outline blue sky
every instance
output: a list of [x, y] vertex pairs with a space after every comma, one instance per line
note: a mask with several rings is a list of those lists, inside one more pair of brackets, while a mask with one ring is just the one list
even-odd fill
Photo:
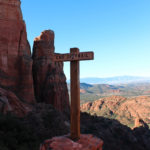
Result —
[[[107, 77], [125, 75], [150, 76], [150, 0], [46, 0], [40, 1], [22, 0], [22, 6], [23, 17], [26, 23], [28, 36], [28, 39], [32, 47], [34, 38], [40, 35], [41, 32], [46, 29], [50, 29], [54, 30], [55, 34], [55, 51], [59, 53], [68, 53], [71, 47], [78, 47], [82, 51], [94, 51], [95, 55], [94, 61], [86, 61], [80, 62], [80, 77]], [[65, 65], [65, 71], [67, 78], [69, 78], [70, 68], [68, 61]]]

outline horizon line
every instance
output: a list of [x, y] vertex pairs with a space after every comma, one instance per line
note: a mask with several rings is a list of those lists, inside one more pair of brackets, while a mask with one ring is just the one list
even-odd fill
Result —
[[[99, 77], [93, 77], [95, 76], [91, 77], [93, 76], [89, 77], [80, 77], [80, 79], [89, 78], [107, 78], [120, 77], [137, 77], [146, 78], [150, 78], [150, 74], [149, 76], [146, 76], [142, 75], [144, 76], [134, 75], [115, 75], [117, 76], [113, 75], [115, 76], [111, 76]], [[67, 80], [71, 80], [69, 79], [71, 78], [67, 79]], [[66, 76], [66, 78], [67, 78], [67, 77]]]

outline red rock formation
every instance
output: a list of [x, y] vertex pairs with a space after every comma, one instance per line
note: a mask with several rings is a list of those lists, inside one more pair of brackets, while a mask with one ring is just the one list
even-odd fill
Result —
[[88, 102], [82, 105], [81, 108], [82, 111], [87, 110], [85, 111], [89, 110], [87, 111], [93, 111], [97, 112], [101, 110], [108, 110], [108, 109], [114, 112], [117, 111], [118, 108], [122, 102], [126, 100], [127, 99], [121, 96], [109, 96], [111, 97], [102, 98], [98, 100], [92, 102]]
[[67, 150], [102, 150], [103, 142], [103, 141], [91, 135], [81, 135], [81, 138], [77, 141], [75, 141], [75, 142], [68, 138], [67, 136], [55, 137], [49, 140], [47, 140], [41, 145], [40, 150], [45, 150], [49, 149], [54, 150], [62, 150], [60, 149]]
[[32, 107], [27, 105], [27, 104], [22, 103], [14, 93], [8, 90], [3, 90], [5, 89], [0, 88], [0, 112], [4, 114], [8, 113], [9, 112], [10, 112], [20, 117], [22, 117], [32, 110]]
[[86, 90], [82, 89], [80, 89], [80, 93], [86, 93]]
[[141, 127], [141, 126], [147, 128], [149, 128], [147, 124], [141, 119], [140, 119], [138, 116], [135, 120], [134, 128]]
[[[113, 117], [114, 115], [115, 119], [117, 119], [122, 123], [127, 125], [129, 124], [133, 124], [133, 126], [137, 126], [141, 125], [142, 121], [149, 124], [150, 122], [150, 112], [149, 114], [150, 106], [150, 97], [148, 96], [140, 96], [132, 98], [125, 98], [121, 96], [109, 96], [111, 97], [102, 98], [96, 101], [86, 103], [81, 106], [81, 110], [84, 111], [91, 112], [89, 113], [100, 115], [100, 116]], [[139, 118], [141, 119], [138, 119]]]
[[29, 43], [27, 42], [26, 28], [25, 24], [22, 18], [22, 15], [20, 7], [20, 0], [0, 0], [0, 86], [4, 88], [14, 92], [22, 101], [30, 103], [35, 103], [34, 96], [33, 82], [32, 75], [32, 61]]
[[139, 118], [148, 123], [150, 123], [150, 117], [149, 113], [150, 107], [150, 97], [148, 96], [140, 96], [136, 97], [127, 99], [124, 103], [121, 104], [118, 111], [116, 112], [122, 115], [124, 115], [129, 118]]
[[38, 102], [44, 102], [50, 104], [51, 104], [56, 108], [61, 111], [63, 111], [69, 108], [69, 99], [66, 81], [66, 78], [63, 71], [63, 63], [59, 62], [57, 62], [57, 63], [53, 61], [54, 47], [54, 32], [50, 30], [45, 30], [47, 31], [42, 32], [42, 34], [34, 40], [33, 55], [33, 75], [35, 91], [36, 98]]

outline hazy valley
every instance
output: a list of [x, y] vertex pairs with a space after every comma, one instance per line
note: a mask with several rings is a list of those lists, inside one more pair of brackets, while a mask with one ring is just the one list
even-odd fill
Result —
[[[122, 96], [127, 98], [131, 97], [142, 96], [149, 96], [150, 94], [150, 83], [149, 78], [142, 77], [124, 76], [119, 76], [121, 77], [105, 78], [100, 78], [96, 80], [95, 79], [96, 78], [85, 78], [80, 80], [80, 94], [81, 104], [82, 104], [89, 101], [97, 100], [100, 98], [116, 95]], [[68, 89], [70, 92], [70, 85], [68, 82]], [[96, 81], [97, 81], [97, 84], [91, 84], [95, 82]], [[84, 83], [81, 81], [85, 81]], [[115, 84], [110, 84], [113, 83]]]
[[100, 98], [109, 96], [113, 95], [117, 95], [127, 97], [132, 97], [144, 95], [146, 96], [150, 95], [150, 83], [138, 83], [120, 84], [116, 85], [102, 84], [96, 84], [90, 85], [92, 84], [81, 83], [80, 86], [81, 99], [81, 103], [83, 103], [87, 101], [91, 101], [96, 100]]
[[128, 126], [132, 128], [136, 126], [144, 126], [145, 122], [148, 126], [150, 123], [150, 112], [149, 114], [150, 106], [150, 82], [147, 80], [140, 80], [142, 81], [132, 80], [130, 83], [127, 79], [127, 82], [124, 81], [117, 84], [94, 84], [80, 83], [80, 89], [81, 107], [81, 111], [89, 113], [92, 115], [101, 116], [112, 119], [116, 119], [123, 124]]

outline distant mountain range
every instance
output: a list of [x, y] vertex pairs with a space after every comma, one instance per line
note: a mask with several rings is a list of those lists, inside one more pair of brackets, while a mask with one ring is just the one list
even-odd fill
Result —
[[[91, 77], [89, 78], [90, 77], [86, 78], [80, 78], [80, 83], [95, 84], [121, 84], [132, 83], [137, 82], [135, 83], [140, 82], [150, 82], [150, 77], [146, 77], [132, 76], [116, 76], [116, 77], [100, 78]], [[68, 79], [68, 83], [70, 82]]]

